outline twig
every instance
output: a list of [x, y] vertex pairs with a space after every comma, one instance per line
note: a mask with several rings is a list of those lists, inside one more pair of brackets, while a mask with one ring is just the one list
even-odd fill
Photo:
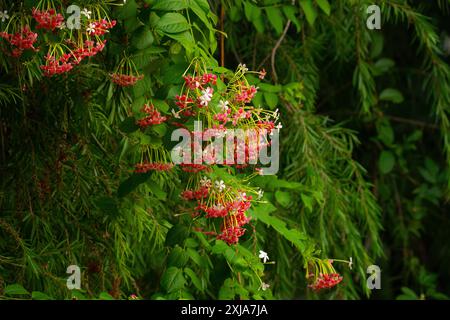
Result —
[[290, 26], [291, 22], [291, 20], [288, 20], [282, 34], [276, 43], [273, 49], [272, 50], [271, 59], [272, 75], [275, 83], [279, 82], [278, 81], [278, 79], [275, 67], [275, 60], [276, 52], [284, 39]]

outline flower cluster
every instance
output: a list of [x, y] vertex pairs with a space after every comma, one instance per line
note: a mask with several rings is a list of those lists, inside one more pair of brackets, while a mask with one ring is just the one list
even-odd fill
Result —
[[173, 164], [169, 163], [155, 162], [143, 162], [145, 163], [140, 163], [135, 165], [135, 173], [146, 173], [150, 171], [167, 171], [173, 168]]
[[110, 22], [104, 19], [100, 19], [102, 20], [91, 22], [89, 25], [87, 29], [88, 34], [92, 36], [100, 36], [105, 34], [106, 33], [116, 25], [116, 21], [114, 20], [110, 21]]
[[31, 49], [37, 51], [34, 45], [38, 37], [37, 33], [32, 32], [28, 26], [24, 26], [20, 31], [13, 34], [10, 34], [6, 32], [0, 32], [0, 37], [8, 41], [13, 47], [12, 54], [14, 57], [18, 57], [22, 55], [23, 51], [27, 49]]
[[36, 21], [37, 22], [36, 29], [45, 29], [53, 31], [54, 30], [61, 27], [64, 22], [64, 18], [61, 14], [57, 13], [55, 9], [52, 8], [47, 10], [39, 10], [35, 8], [33, 8], [32, 13], [33, 17]]
[[48, 55], [45, 57], [46, 63], [46, 65], [44, 65], [40, 66], [40, 67], [44, 74], [44, 76], [50, 77], [57, 74], [61, 74], [70, 71], [73, 67], [73, 66], [69, 61], [72, 55], [68, 54], [63, 54], [62, 56], [57, 59], [55, 56]]
[[151, 104], [147, 104], [143, 107], [142, 112], [148, 115], [144, 118], [137, 121], [137, 125], [141, 127], [141, 128], [145, 128], [149, 126], [163, 123], [167, 119], [165, 116], [161, 116], [160, 112]]
[[144, 76], [142, 75], [137, 75], [116, 73], [112, 73], [114, 74], [111, 74], [111, 81], [123, 87], [133, 86], [138, 81], [144, 78]]
[[230, 245], [238, 243], [239, 239], [246, 232], [244, 227], [251, 219], [245, 214], [251, 205], [252, 197], [229, 186], [225, 185], [224, 181], [218, 180], [213, 184], [211, 180], [204, 176], [198, 183], [199, 188], [191, 190], [187, 189], [181, 193], [181, 197], [187, 201], [196, 201], [194, 216], [203, 216], [208, 219], [222, 219], [220, 233], [209, 231], [203, 232], [206, 234], [215, 234], [217, 239], [225, 241]]
[[73, 63], [75, 64], [79, 64], [83, 59], [94, 56], [103, 50], [106, 44], [106, 40], [95, 42], [91, 40], [86, 40], [81, 46], [77, 47], [72, 51], [73, 59]]
[[[332, 288], [338, 285], [343, 279], [343, 277], [337, 273], [333, 266], [333, 260], [327, 259], [311, 258], [307, 264], [306, 273], [306, 277], [309, 283], [307, 286], [315, 291], [319, 291], [323, 289], [327, 289]], [[337, 260], [338, 261], [348, 263], [347, 261]]]
[[336, 273], [332, 273], [328, 274], [319, 274], [319, 276], [315, 279], [314, 283], [308, 285], [310, 288], [316, 291], [319, 291], [323, 289], [328, 289], [334, 287], [338, 284], [343, 280], [342, 276]]

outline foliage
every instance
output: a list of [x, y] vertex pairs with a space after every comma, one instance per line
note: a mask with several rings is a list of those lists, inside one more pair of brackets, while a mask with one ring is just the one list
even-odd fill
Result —
[[[107, 40], [105, 48], [67, 72], [48, 78], [43, 71], [46, 53], [65, 52], [70, 46], [66, 40], [84, 43], [84, 32], [66, 29], [50, 32], [37, 29], [39, 50], [26, 49], [19, 57], [12, 57], [13, 45], [0, 38], [0, 177], [0, 297], [11, 299], [129, 299], [132, 294], [145, 299], [355, 299], [364, 297], [410, 299], [447, 299], [450, 253], [447, 244], [450, 149], [450, 97], [448, 59], [442, 42], [449, 41], [443, 31], [450, 9], [447, 1], [428, 2], [399, 0], [380, 1], [276, 0], [153, 0], [101, 1], [79, 0], [78, 5], [91, 11], [92, 19], [117, 20], [117, 24], [95, 41]], [[160, 118], [172, 118], [176, 97], [183, 90], [183, 76], [191, 72], [196, 60], [209, 72], [219, 74], [218, 85], [225, 85], [238, 64], [246, 63], [251, 70], [242, 80], [258, 88], [253, 105], [281, 115], [281, 169], [277, 176], [256, 176], [242, 171], [214, 166], [210, 178], [221, 180], [249, 193], [265, 190], [262, 199], [253, 202], [248, 214], [253, 218], [239, 244], [230, 245], [201, 231], [180, 194], [203, 175], [190, 175], [180, 170], [138, 173], [133, 168], [149, 149], [167, 153], [173, 146], [170, 141], [171, 120], [141, 130], [138, 120], [143, 118], [143, 104], [153, 105]], [[34, 6], [44, 9], [53, 6], [68, 19], [64, 1], [23, 1], [13, 5], [3, 0], [0, 9], [7, 10], [10, 18], [0, 24], [0, 30], [15, 33], [25, 24], [37, 25], [30, 15]], [[311, 289], [310, 271], [317, 277], [320, 270], [343, 275], [343, 281], [333, 289], [317, 292]], [[366, 284], [366, 268], [372, 264], [382, 265], [382, 289], [372, 295]], [[82, 267], [82, 290], [68, 291], [65, 270], [70, 264]], [[368, 30], [366, 8], [374, 2], [381, 6], [382, 30]], [[269, 263], [258, 257], [260, 249], [269, 254]], [[132, 85], [123, 86], [123, 75], [131, 76]]]

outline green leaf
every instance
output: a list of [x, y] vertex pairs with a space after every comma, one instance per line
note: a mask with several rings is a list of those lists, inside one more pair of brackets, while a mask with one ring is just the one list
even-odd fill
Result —
[[115, 217], [119, 215], [119, 211], [117, 205], [116, 199], [109, 197], [104, 197], [100, 198], [95, 201], [95, 206], [107, 215]]
[[186, 281], [183, 275], [183, 271], [180, 269], [176, 267], [169, 267], [164, 273], [162, 276], [161, 281], [161, 286], [166, 292], [170, 293], [184, 288]]
[[131, 133], [136, 131], [140, 128], [139, 127], [136, 123], [136, 119], [133, 117], [127, 117], [119, 126], [119, 128], [122, 132], [127, 133]]
[[316, 0], [316, 2], [318, 5], [326, 15], [330, 15], [331, 9], [330, 5], [328, 1], [329, 0]]
[[301, 23], [299, 19], [297, 17], [298, 11], [296, 7], [291, 5], [287, 5], [282, 7], [283, 12], [288, 19], [291, 20], [294, 25], [295, 25], [297, 32], [300, 32], [301, 30]]
[[385, 150], [381, 152], [378, 163], [379, 169], [382, 174], [386, 174], [390, 172], [393, 168], [395, 164], [395, 158], [394, 154], [390, 151]]
[[277, 190], [275, 193], [275, 197], [278, 203], [284, 207], [286, 208], [290, 205], [292, 201], [290, 193], [288, 192]]
[[307, 208], [311, 213], [313, 209], [312, 197], [308, 196], [307, 195], [302, 193], [301, 196], [302, 201], [306, 209]]
[[283, 89], [284, 88], [280, 85], [273, 85], [265, 83], [259, 83], [258, 85], [260, 90], [265, 92], [274, 93], [278, 93], [282, 91]]
[[374, 70], [376, 74], [380, 74], [388, 72], [389, 70], [390, 69], [395, 66], [395, 62], [391, 59], [385, 58], [380, 58], [374, 65]]
[[404, 100], [404, 98], [401, 92], [396, 89], [391, 88], [387, 88], [382, 91], [379, 98], [384, 101], [389, 101], [396, 104], [402, 103]]
[[300, 5], [304, 12], [307, 20], [308, 22], [311, 26], [315, 24], [314, 23], [317, 17], [317, 12], [313, 5], [313, 4], [312, 0], [300, 0]]
[[266, 204], [258, 207], [258, 209], [253, 212], [255, 217], [259, 220], [268, 225], [272, 227], [281, 235], [291, 242], [304, 254], [313, 250], [312, 245], [309, 241], [308, 237], [297, 229], [290, 229], [287, 227], [285, 222], [278, 218], [269, 214], [277, 209], [271, 204]]
[[152, 45], [153, 41], [154, 43], [154, 38], [153, 34], [149, 28], [145, 26], [143, 26], [134, 32], [132, 39], [132, 45], [136, 48], [140, 50], [147, 48]]
[[149, 179], [150, 175], [150, 173], [145, 173], [141, 174], [134, 174], [120, 184], [117, 194], [119, 198], [124, 197], [130, 193], [141, 184], [145, 182]]
[[152, 7], [150, 7], [154, 10], [169, 11], [176, 11], [185, 9], [188, 7], [187, 2], [187, 0], [155, 0]]
[[273, 93], [267, 92], [265, 92], [264, 95], [265, 100], [270, 109], [275, 109], [279, 101], [278, 95]]
[[160, 200], [166, 200], [167, 198], [167, 193], [162, 190], [156, 183], [150, 183], [149, 186], [152, 191], [153, 195], [154, 195]]
[[168, 257], [167, 264], [168, 266], [181, 268], [185, 266], [189, 259], [188, 255], [182, 248], [177, 245], [171, 252]]
[[172, 227], [168, 232], [166, 236], [165, 245], [168, 246], [174, 246], [174, 245], [183, 243], [184, 241], [189, 235], [188, 229], [184, 226], [180, 224], [177, 224]]
[[187, 31], [179, 33], [173, 34], [168, 33], [167, 36], [175, 40], [181, 44], [185, 49], [187, 52], [191, 52], [194, 50], [195, 46], [195, 41], [191, 33]]
[[101, 292], [99, 296], [99, 299], [102, 300], [115, 300], [109, 293], [105, 292]]
[[203, 292], [204, 290], [204, 288], [202, 284], [203, 283], [201, 279], [197, 276], [193, 270], [189, 268], [185, 268], [184, 271], [189, 277], [194, 285], [199, 291]]
[[22, 285], [18, 284], [12, 284], [5, 287], [4, 292], [5, 295], [28, 295], [29, 293]]
[[177, 13], [171, 12], [173, 13], [167, 13], [162, 16], [158, 21], [155, 26], [157, 30], [162, 32], [165, 33], [173, 34], [182, 32], [188, 30], [190, 27], [188, 22], [184, 16], [178, 13]]
[[265, 9], [269, 21], [276, 31], [278, 35], [282, 33], [283, 29], [283, 15], [282, 17], [281, 10], [277, 7], [270, 7]]
[[32, 294], [32, 299], [35, 300], [54, 300], [51, 297], [44, 293], [37, 291], [33, 291]]

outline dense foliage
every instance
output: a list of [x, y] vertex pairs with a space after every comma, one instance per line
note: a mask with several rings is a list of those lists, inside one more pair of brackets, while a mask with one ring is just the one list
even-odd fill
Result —
[[[0, 294], [2, 298], [209, 299], [350, 299], [366, 298], [447, 299], [450, 292], [449, 210], [450, 120], [450, 84], [448, 22], [450, 10], [449, 1], [367, 0], [150, 0], [0, 1]], [[196, 119], [217, 130], [251, 129], [280, 135], [280, 169], [276, 175], [263, 175], [259, 165], [204, 164], [171, 164], [172, 132], [181, 127], [191, 134]], [[81, 290], [68, 290], [66, 269], [72, 264], [81, 267]], [[367, 7], [376, 3], [381, 10], [381, 30], [367, 28]], [[370, 290], [366, 282], [369, 265], [381, 266], [381, 290]], [[69, 8], [73, 4], [82, 9], [78, 27]]]

